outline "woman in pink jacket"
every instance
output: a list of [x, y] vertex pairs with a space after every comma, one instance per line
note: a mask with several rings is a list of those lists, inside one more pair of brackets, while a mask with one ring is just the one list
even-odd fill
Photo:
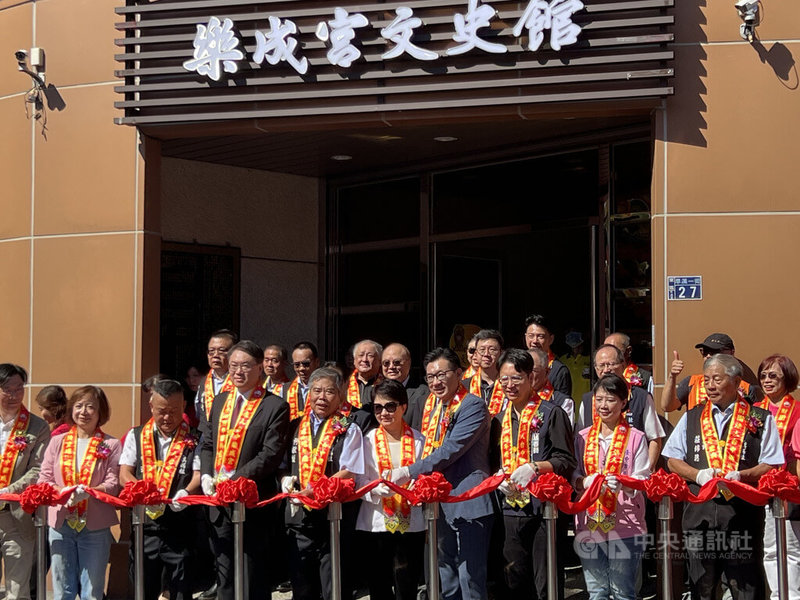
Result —
[[643, 479], [650, 475], [647, 441], [643, 432], [629, 425], [623, 413], [628, 403], [629, 388], [625, 380], [614, 373], [600, 377], [593, 390], [593, 402], [595, 414], [592, 426], [582, 430], [576, 435], [575, 454], [578, 459], [576, 489], [588, 488], [596, 477], [603, 473], [606, 478], [598, 500], [589, 509], [575, 516], [575, 549], [582, 562], [589, 600], [606, 600], [613, 595], [616, 600], [635, 600], [637, 576], [645, 541], [645, 501], [641, 493], [622, 486], [617, 476], [621, 474]]
[[120, 490], [118, 461], [121, 453], [121, 446], [118, 440], [103, 433], [100, 427], [109, 421], [110, 409], [105, 393], [96, 386], [84, 386], [74, 392], [67, 403], [66, 423], [71, 427], [66, 433], [53, 437], [46, 451], [38, 481], [49, 483], [60, 490], [67, 487], [77, 486], [65, 506], [49, 508], [49, 535], [52, 563], [54, 595], [57, 600], [73, 600], [77, 595], [83, 600], [102, 600], [105, 587], [105, 574], [112, 538], [110, 527], [119, 523], [116, 509], [93, 498], [86, 491], [89, 487], [115, 496]]

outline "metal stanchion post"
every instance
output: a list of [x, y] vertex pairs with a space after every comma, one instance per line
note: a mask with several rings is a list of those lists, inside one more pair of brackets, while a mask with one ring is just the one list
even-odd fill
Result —
[[789, 596], [788, 589], [787, 556], [787, 548], [786, 527], [785, 522], [787, 511], [787, 506], [785, 501], [776, 497], [771, 500], [771, 506], [774, 519], [775, 535], [775, 540], [777, 552], [778, 595], [780, 600], [788, 600]]
[[428, 591], [427, 589], [428, 600], [439, 600], [440, 594], [440, 583], [438, 567], [438, 538], [437, 523], [439, 515], [439, 502], [424, 504], [424, 516], [427, 525], [428, 547]]
[[671, 498], [667, 497], [662, 497], [658, 505], [658, 513], [660, 537], [660, 545], [662, 564], [662, 571], [661, 575], [662, 583], [662, 600], [672, 600], [672, 575], [671, 539], [670, 522], [673, 517], [673, 503]]
[[244, 533], [243, 529], [245, 518], [245, 507], [241, 501], [235, 501], [232, 505], [232, 520], [234, 531], [234, 596], [235, 600], [244, 600], [244, 542], [243, 537]]
[[37, 580], [37, 598], [46, 598], [47, 582], [46, 583], [47, 566], [46, 562], [47, 532], [47, 513], [48, 509], [46, 505], [42, 505], [36, 508], [34, 519], [34, 524], [36, 529], [37, 551], [37, 570], [36, 574]]
[[330, 523], [331, 572], [331, 600], [341, 600], [342, 596], [341, 567], [340, 538], [340, 530], [342, 515], [342, 504], [338, 502], [332, 502], [328, 508], [328, 519]]
[[132, 511], [132, 525], [134, 536], [134, 546], [135, 550], [134, 559], [134, 596], [135, 600], [144, 600], [144, 572], [143, 568], [144, 564], [143, 541], [143, 528], [145, 516], [145, 505], [135, 505]]
[[547, 544], [547, 570], [548, 574], [547, 583], [547, 590], [548, 600], [558, 600], [558, 584], [557, 561], [556, 557], [557, 547], [556, 522], [558, 515], [558, 511], [554, 502], [544, 502], [543, 515], [546, 524]]

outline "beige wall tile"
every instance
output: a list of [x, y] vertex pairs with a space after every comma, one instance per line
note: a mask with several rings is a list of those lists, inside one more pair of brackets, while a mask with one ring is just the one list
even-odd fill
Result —
[[133, 321], [134, 303], [134, 235], [129, 235], [96, 236], [36, 239], [34, 246], [35, 275], [34, 290], [34, 365], [37, 381], [74, 383], [79, 382], [131, 382], [134, 329]]
[[[2, 57], [2, 76], [0, 76], [0, 97], [12, 94], [25, 92], [32, 87], [32, 80], [23, 73], [16, 71], [16, 66], [14, 60], [14, 52], [19, 49], [29, 49], [32, 45], [32, 16], [33, 12], [32, 3], [10, 2], [0, 1], [0, 57]], [[22, 106], [22, 100], [18, 100], [20, 107]]]
[[0, 262], [3, 266], [3, 279], [7, 288], [3, 295], [2, 306], [0, 313], [0, 345], [3, 349], [2, 362], [11, 362], [22, 365], [32, 376], [29, 360], [30, 337], [29, 333], [30, 317], [30, 243], [26, 241], [11, 241], [0, 243]]
[[[800, 255], [800, 216], [729, 216], [669, 217], [668, 222], [667, 245], [667, 275], [703, 275], [703, 301], [667, 301], [668, 328], [667, 332], [668, 362], [672, 359], [671, 350], [678, 350], [686, 364], [685, 375], [701, 372], [702, 360], [694, 345], [702, 341], [710, 332], [727, 332], [735, 342], [737, 355], [755, 370], [762, 359], [773, 352], [782, 352], [800, 360], [800, 344], [795, 329], [796, 300], [800, 295], [800, 280], [794, 276], [796, 257]], [[664, 284], [654, 280], [656, 287]]]
[[113, 58], [119, 50], [114, 44], [114, 38], [124, 36], [114, 28], [115, 23], [124, 20], [115, 14], [114, 8], [124, 3], [108, 0], [39, 0], [36, 4], [36, 43], [47, 52], [47, 79], [59, 87], [68, 85], [94, 83], [114, 80], [114, 70], [120, 68]]
[[[734, 2], [715, 2], [711, 0], [689, 0], [676, 3], [676, 24], [683, 24], [684, 30], [694, 28], [697, 17], [701, 15], [705, 35], [708, 42], [721, 42], [740, 41], [739, 26], [742, 22], [734, 6]], [[762, 23], [757, 27], [757, 37], [764, 40], [793, 39], [800, 37], [800, 6], [795, 0], [771, 0], [760, 5]]]
[[62, 112], [50, 115], [48, 140], [36, 143], [36, 172], [35, 233], [40, 234], [130, 230], [134, 228], [136, 216], [135, 197], [137, 144], [135, 129], [113, 125], [115, 95], [110, 85], [61, 90], [68, 107]]
[[[700, 67], [708, 74], [683, 75], [683, 82], [691, 77], [702, 82], [701, 86], [676, 87], [676, 97], [668, 102], [668, 139], [673, 142], [667, 150], [668, 170], [668, 212], [765, 211], [798, 209], [796, 182], [790, 175], [796, 171], [797, 158], [800, 153], [800, 126], [797, 90], [790, 89], [769, 64], [762, 63], [753, 47], [746, 44], [705, 46], [708, 57]], [[677, 70], [691, 69], [695, 58], [686, 54], [692, 49], [679, 49]], [[800, 55], [800, 43], [791, 43], [786, 48], [795, 55]]]
[[[30, 234], [31, 168], [31, 123], [26, 117], [22, 99], [17, 97], [0, 100], [0, 131], [2, 131], [3, 141], [0, 145], [0, 165], [2, 165], [2, 188], [0, 192], [0, 213], [4, 216], [0, 220], [0, 239], [26, 236]], [[0, 77], [0, 83], [5, 78]]]

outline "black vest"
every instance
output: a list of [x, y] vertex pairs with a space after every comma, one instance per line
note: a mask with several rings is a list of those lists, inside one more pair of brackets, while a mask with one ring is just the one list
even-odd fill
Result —
[[[642, 388], [634, 386], [631, 389], [631, 394], [629, 402], [625, 412], [625, 416], [629, 425], [646, 433], [644, 416], [647, 405], [648, 392]], [[577, 423], [576, 430], [580, 431], [592, 425], [593, 415], [593, 392], [587, 392], [582, 396], [583, 412], [583, 420], [579, 423]], [[578, 420], [578, 416], [576, 416], [576, 421]]]
[[[728, 501], [720, 494], [711, 501], [700, 504], [685, 503], [683, 523], [684, 529], [706, 529], [751, 530], [757, 525], [763, 528], [764, 516], [764, 508], [755, 506], [735, 497]], [[687, 454], [684, 462], [697, 469], [704, 469], [709, 467], [701, 432], [701, 416], [705, 405], [699, 405], [686, 413], [686, 442]], [[737, 471], [754, 467], [759, 464], [763, 427], [759, 427], [755, 433], [746, 430]], [[764, 424], [770, 412], [750, 405], [749, 416], [757, 417]], [[718, 435], [720, 439], [725, 439], [733, 419], [731, 417]], [[691, 492], [696, 495], [701, 487], [695, 482], [688, 482]]]
[[[327, 527], [327, 510], [310, 510], [301, 509], [292, 515], [288, 502], [285, 517], [287, 526], [304, 527]], [[347, 432], [343, 432], [335, 437], [331, 447], [324, 473], [328, 478], [340, 470], [340, 461]], [[299, 449], [298, 436], [301, 420], [297, 419], [292, 437], [292, 441], [289, 451], [289, 455], [292, 475], [298, 478], [299, 484]], [[312, 435], [312, 447], [317, 448], [323, 429], [324, 423], [321, 423], [318, 428], [316, 434]], [[356, 513], [360, 505], [359, 501], [343, 504], [343, 510], [352, 509], [351, 505], [355, 506]], [[359, 427], [350, 415], [347, 419], [347, 427]]]
[[[193, 474], [192, 463], [195, 449], [185, 446], [177, 469], [173, 477], [171, 486], [166, 496], [172, 498], [176, 492], [187, 487], [191, 481]], [[190, 509], [177, 513], [167, 507], [163, 515], [154, 522], [146, 516], [145, 526], [154, 525], [166, 526], [175, 521], [179, 522], [194, 518]], [[141, 439], [143, 425], [133, 429], [129, 435], [135, 436], [137, 454], [138, 458], [135, 471], [136, 478], [141, 480], [143, 476], [143, 469]], [[154, 432], [150, 431], [153, 437], [157, 460], [163, 461], [165, 457], [161, 455], [159, 444]]]

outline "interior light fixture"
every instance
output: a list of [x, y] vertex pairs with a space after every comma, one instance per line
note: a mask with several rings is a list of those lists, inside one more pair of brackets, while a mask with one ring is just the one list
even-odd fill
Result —
[[434, 140], [435, 141], [444, 143], [458, 141], [459, 138], [451, 136], [438, 136], [433, 138]]
[[352, 159], [353, 157], [349, 155], [343, 154], [336, 154], [338, 155], [333, 155], [330, 157], [332, 160], [341, 161], [347, 161]]

